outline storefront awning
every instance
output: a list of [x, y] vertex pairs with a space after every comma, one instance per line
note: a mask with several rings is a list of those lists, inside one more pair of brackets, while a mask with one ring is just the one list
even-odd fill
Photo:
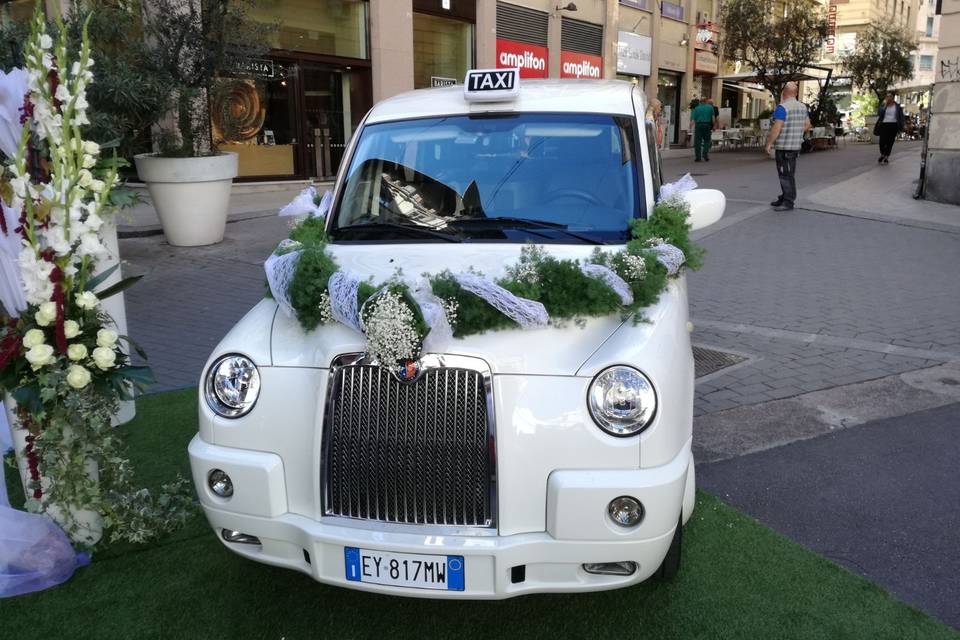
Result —
[[753, 87], [733, 82], [725, 81], [723, 84], [724, 88], [740, 91], [746, 93], [758, 94], [769, 99], [771, 96], [770, 92], [762, 88]]
[[[742, 73], [716, 77], [716, 79], [733, 82], [759, 83], [760, 79], [755, 72], [744, 72]], [[787, 81], [798, 82], [808, 80], [821, 81], [822, 77], [800, 72], [796, 73], [779, 76]]]

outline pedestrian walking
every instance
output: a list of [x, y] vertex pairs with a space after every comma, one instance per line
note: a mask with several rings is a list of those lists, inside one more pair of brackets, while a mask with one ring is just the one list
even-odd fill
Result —
[[897, 135], [905, 128], [905, 117], [901, 105], [895, 101], [893, 92], [887, 94], [878, 111], [878, 119], [874, 128], [874, 134], [879, 136], [880, 157], [878, 161], [881, 164], [889, 164], [889, 158]]
[[713, 105], [703, 102], [699, 102], [693, 109], [691, 113], [691, 128], [694, 132], [694, 142], [695, 162], [700, 162], [701, 158], [705, 161], [709, 162], [709, 152], [711, 144], [712, 131], [716, 124], [716, 118]]
[[785, 211], [793, 209], [797, 194], [795, 178], [796, 165], [805, 132], [811, 128], [808, 110], [804, 104], [796, 99], [798, 88], [796, 83], [790, 82], [785, 85], [781, 95], [781, 101], [774, 112], [773, 123], [767, 140], [766, 149], [768, 154], [775, 151], [775, 157], [781, 189], [781, 196], [770, 204], [777, 211]]

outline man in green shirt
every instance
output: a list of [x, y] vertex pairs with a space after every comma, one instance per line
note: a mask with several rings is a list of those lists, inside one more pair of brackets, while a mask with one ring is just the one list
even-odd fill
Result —
[[712, 129], [716, 126], [717, 122], [713, 105], [706, 102], [701, 102], [693, 108], [691, 115], [691, 128], [694, 133], [694, 141], [695, 161], [699, 163], [702, 159], [709, 162], [709, 151], [711, 144]]

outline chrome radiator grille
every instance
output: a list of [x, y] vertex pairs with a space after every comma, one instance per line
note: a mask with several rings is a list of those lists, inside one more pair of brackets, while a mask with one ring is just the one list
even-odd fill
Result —
[[351, 364], [331, 367], [324, 431], [324, 498], [325, 514], [396, 523], [493, 527], [494, 458], [487, 380], [482, 370], [452, 364], [475, 363], [476, 359], [433, 356], [424, 358], [420, 375], [411, 382], [400, 381], [388, 368], [369, 364]]

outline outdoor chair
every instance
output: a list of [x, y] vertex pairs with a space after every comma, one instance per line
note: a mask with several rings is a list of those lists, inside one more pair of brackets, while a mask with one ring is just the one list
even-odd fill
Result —
[[726, 145], [736, 147], [742, 146], [743, 140], [742, 131], [737, 128], [724, 130], [723, 129], [722, 134]]
[[718, 150], [722, 150], [725, 145], [725, 140], [724, 135], [722, 130], [713, 130], [711, 133], [711, 145], [716, 147]]

